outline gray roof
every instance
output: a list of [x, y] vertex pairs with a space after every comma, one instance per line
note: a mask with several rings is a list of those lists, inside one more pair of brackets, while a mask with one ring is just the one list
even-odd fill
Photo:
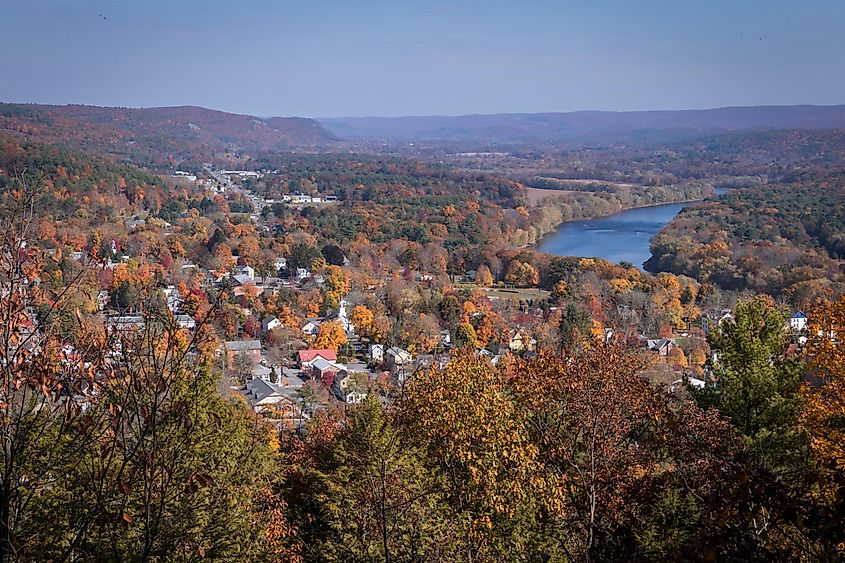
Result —
[[255, 378], [246, 382], [246, 392], [255, 402], [259, 402], [272, 395], [281, 395], [281, 389], [276, 385], [259, 378]]
[[663, 339], [648, 340], [648, 347], [651, 349], [656, 349], [658, 350], [666, 346], [670, 345], [677, 346], [675, 339], [671, 339], [661, 338]]
[[344, 369], [343, 366], [327, 360], [320, 356], [318, 356], [312, 363], [312, 367], [322, 371], [329, 369], [333, 367], [339, 369]]
[[225, 344], [226, 349], [229, 351], [240, 351], [261, 350], [261, 344], [259, 340], [243, 340], [241, 341], [227, 341]]
[[237, 281], [239, 284], [244, 285], [251, 283], [254, 283], [254, 279], [245, 274], [240, 274], [233, 276], [233, 279]]

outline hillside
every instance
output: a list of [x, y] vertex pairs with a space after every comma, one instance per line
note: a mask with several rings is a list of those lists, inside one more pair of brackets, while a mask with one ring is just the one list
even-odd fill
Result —
[[845, 254], [845, 186], [837, 174], [827, 179], [814, 176], [791, 184], [769, 185], [729, 192], [710, 202], [685, 209], [656, 236], [651, 246], [653, 256], [646, 264], [646, 269], [688, 275], [703, 283], [710, 283], [729, 289], [749, 289], [760, 292], [780, 292], [797, 302], [812, 303], [814, 299], [826, 296], [833, 286], [842, 282], [842, 258]]
[[54, 143], [110, 156], [116, 159], [143, 164], [158, 165], [171, 161], [208, 159], [219, 153], [257, 152], [316, 146], [330, 142], [333, 137], [312, 119], [278, 117], [266, 119], [229, 113], [191, 106], [156, 108], [116, 108], [78, 105], [54, 106], [27, 104], [0, 104], [0, 130], [10, 131], [28, 141]]
[[584, 111], [564, 113], [526, 113], [483, 115], [343, 118], [319, 119], [320, 124], [332, 133], [342, 138], [357, 139], [384, 139], [394, 141], [432, 141], [477, 143], [489, 146], [516, 144], [545, 143], [620, 142], [636, 140], [667, 140], [697, 133], [707, 133], [745, 129], [816, 129], [845, 127], [845, 105], [833, 106], [786, 106], [731, 107], [703, 110], [638, 111], [634, 112]]

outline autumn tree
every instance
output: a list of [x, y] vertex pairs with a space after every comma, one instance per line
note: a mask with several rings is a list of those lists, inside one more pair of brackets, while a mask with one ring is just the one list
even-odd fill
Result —
[[478, 345], [478, 339], [474, 327], [468, 322], [461, 322], [459, 325], [455, 333], [455, 342], [457, 347], [461, 348], [465, 347], [475, 349]]
[[564, 309], [559, 321], [558, 328], [560, 336], [560, 343], [566, 349], [573, 349], [579, 346], [589, 337], [592, 326], [592, 319], [589, 313], [579, 306], [573, 303], [568, 303]]
[[494, 280], [490, 269], [486, 264], [482, 264], [478, 269], [476, 273], [476, 284], [481, 287], [488, 287], [492, 285]]
[[466, 554], [461, 558], [469, 560], [529, 560], [532, 556], [524, 537], [520, 535], [520, 527], [532, 518], [534, 503], [538, 497], [532, 479], [539, 465], [538, 451], [528, 438], [526, 420], [510, 399], [504, 382], [487, 360], [468, 351], [453, 359], [444, 370], [434, 369], [418, 374], [410, 380], [403, 408], [412, 432], [421, 440], [427, 454], [448, 477], [446, 484], [446, 494], [452, 508], [457, 514], [456, 523], [467, 522], [463, 530]]
[[346, 333], [339, 321], [327, 321], [320, 324], [319, 330], [314, 342], [314, 347], [320, 349], [331, 349], [335, 351], [347, 341]]
[[805, 350], [808, 373], [820, 383], [816, 385], [805, 384], [802, 389], [802, 395], [805, 403], [801, 417], [802, 423], [809, 429], [813, 451], [817, 458], [823, 460], [833, 460], [840, 468], [845, 468], [845, 350], [837, 336], [845, 333], [845, 295], [827, 306], [817, 308], [810, 314], [807, 329], [808, 339]]
[[373, 337], [372, 334], [374, 320], [374, 316], [371, 310], [364, 305], [357, 305], [351, 309], [350, 319], [358, 333], [364, 336]]
[[509, 264], [505, 276], [505, 281], [518, 287], [532, 287], [537, 285], [540, 281], [539, 274], [536, 268], [527, 262], [516, 260], [512, 260]]

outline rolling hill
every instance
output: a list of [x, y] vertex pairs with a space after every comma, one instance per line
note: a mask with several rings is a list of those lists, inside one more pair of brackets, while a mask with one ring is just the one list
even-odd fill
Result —
[[154, 165], [172, 161], [211, 159], [215, 154], [271, 151], [320, 146], [331, 142], [334, 138], [314, 120], [294, 117], [277, 117], [265, 119], [247, 115], [234, 114], [192, 106], [153, 108], [118, 108], [76, 105], [58, 106], [27, 104], [0, 104], [0, 132], [5, 131], [29, 141], [59, 144], [135, 163]]
[[380, 139], [397, 142], [457, 142], [476, 143], [490, 146], [516, 144], [558, 144], [604, 142], [627, 142], [639, 140], [663, 140], [705, 133], [757, 129], [820, 129], [845, 127], [845, 105], [831, 106], [788, 106], [729, 107], [716, 109], [620, 112], [586, 111], [563, 113], [525, 113], [482, 115], [342, 118], [326, 118], [318, 120], [328, 131], [344, 139]]

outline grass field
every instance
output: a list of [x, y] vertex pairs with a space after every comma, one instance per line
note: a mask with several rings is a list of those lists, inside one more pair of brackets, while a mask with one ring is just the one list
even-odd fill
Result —
[[473, 284], [458, 284], [456, 287], [464, 289], [479, 289], [485, 292], [490, 299], [505, 299], [528, 300], [541, 300], [549, 297], [550, 292], [545, 290], [533, 288], [519, 288], [497, 287], [483, 287], [479, 288]]

